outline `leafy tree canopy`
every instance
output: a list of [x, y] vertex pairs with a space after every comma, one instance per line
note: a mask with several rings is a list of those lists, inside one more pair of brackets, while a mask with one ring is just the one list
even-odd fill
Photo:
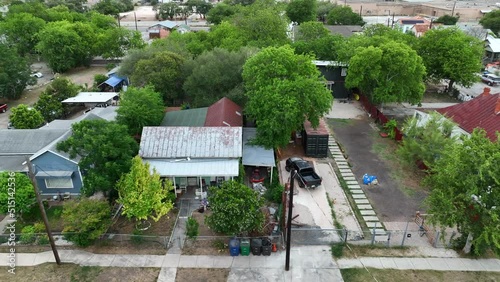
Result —
[[126, 92], [121, 93], [120, 107], [117, 110], [117, 116], [116, 120], [120, 124], [126, 125], [131, 135], [141, 135], [143, 126], [156, 126], [160, 125], [164, 117], [165, 109], [161, 94], [155, 92], [151, 86], [148, 86], [144, 88], [139, 88], [129, 87]]
[[319, 22], [305, 22], [300, 25], [296, 34], [294, 43], [292, 45], [298, 54], [314, 54], [314, 57], [319, 60], [329, 60], [338, 61], [340, 51], [344, 48], [345, 40], [343, 36], [339, 35], [331, 35], [329, 31]]
[[186, 62], [185, 66], [186, 80], [183, 87], [190, 104], [195, 107], [207, 107], [223, 97], [227, 97], [242, 107], [245, 103], [245, 98], [243, 94], [243, 83], [242, 74], [243, 66], [247, 58], [256, 53], [258, 49], [250, 48], [243, 48], [235, 52], [231, 52], [224, 49], [217, 48], [204, 53], [193, 60]]
[[[482, 254], [489, 248], [500, 255], [500, 209], [497, 202], [500, 197], [500, 141], [493, 142], [487, 138], [485, 131], [476, 129], [469, 138], [463, 138], [461, 142], [457, 142], [443, 150], [441, 156], [431, 168], [431, 172], [425, 181], [433, 188], [427, 200], [429, 208], [428, 212], [434, 215], [428, 219], [433, 223], [437, 224], [443, 228], [456, 226], [463, 237], [471, 236], [475, 254]], [[463, 246], [464, 239], [461, 240]]]
[[482, 59], [484, 52], [484, 47], [482, 42], [476, 38], [468, 35], [456, 28], [444, 28], [432, 29], [427, 32], [419, 39], [418, 50], [419, 54], [422, 58], [427, 70], [427, 77], [432, 80], [440, 80], [445, 79], [449, 80], [448, 89], [452, 89], [454, 83], [468, 87], [477, 81], [477, 73], [480, 72], [482, 65]]
[[415, 51], [405, 44], [392, 41], [377, 46], [363, 47], [357, 47], [355, 54], [349, 61], [349, 68], [346, 80], [346, 87], [353, 88], [359, 88], [362, 92], [366, 94], [373, 103], [400, 102], [408, 102], [414, 104], [419, 104], [422, 98], [425, 88], [423, 81], [425, 74], [425, 69], [422, 60]]
[[[16, 218], [16, 214], [21, 214], [29, 212], [33, 204], [36, 204], [34, 188], [29, 178], [24, 173], [4, 172], [0, 172], [0, 213], [10, 216], [12, 211], [12, 219]], [[16, 204], [11, 204], [13, 200]]]
[[336, 4], [334, 4], [328, 1], [320, 1], [317, 3], [317, 7], [316, 14], [317, 12], [317, 17], [322, 23], [326, 23], [326, 20], [327, 16], [332, 9], [336, 7]]
[[207, 21], [208, 22], [217, 25], [221, 23], [221, 22], [229, 19], [232, 15], [236, 13], [238, 6], [235, 6], [229, 5], [225, 3], [219, 3], [208, 12], [206, 17]]
[[153, 53], [152, 57], [138, 60], [134, 67], [133, 72], [131, 76], [131, 80], [135, 85], [142, 86], [149, 84], [153, 86], [155, 91], [162, 93], [164, 101], [174, 104], [174, 101], [183, 97], [182, 86], [184, 78], [182, 75], [182, 67], [184, 63], [184, 58], [174, 53], [167, 51]]
[[286, 6], [286, 13], [288, 17], [291, 21], [300, 24], [304, 23], [302, 22], [314, 21], [316, 20], [317, 12], [317, 4], [316, 0], [293, 0]]
[[38, 110], [42, 115], [45, 121], [48, 122], [52, 121], [55, 119], [61, 118], [68, 114], [68, 106], [61, 103], [66, 99], [76, 96], [80, 90], [80, 86], [73, 83], [68, 79], [61, 77], [57, 77], [52, 83], [48, 85], [46, 89], [40, 96], [39, 100], [35, 103], [34, 108]]
[[305, 55], [297, 55], [289, 45], [280, 47], [268, 47], [246, 61], [243, 70], [243, 77], [248, 99], [245, 110], [248, 117], [256, 121], [257, 129], [256, 143], [269, 148], [273, 148], [286, 146], [289, 142], [292, 131], [300, 129], [307, 118], [315, 128], [319, 124], [319, 120], [330, 108], [332, 100], [331, 92], [326, 87], [320, 73], [312, 62], [313, 58]]
[[443, 15], [434, 21], [434, 23], [441, 23], [445, 25], [454, 25], [458, 22], [459, 18], [460, 17], [454, 17], [450, 15]]
[[428, 167], [432, 167], [436, 160], [440, 158], [441, 154], [446, 147], [456, 142], [456, 137], [452, 136], [452, 131], [455, 124], [436, 112], [431, 112], [425, 121], [421, 120], [417, 117], [408, 118], [403, 125], [403, 131], [405, 135], [402, 142], [402, 146], [399, 146], [397, 151], [399, 156], [410, 165], [414, 165], [418, 162], [422, 162]]
[[16, 52], [16, 49], [3, 43], [0, 43], [0, 98], [18, 99], [27, 85], [31, 85], [35, 83], [35, 78], [30, 77], [31, 69], [30, 71], [30, 66], [27, 61]]
[[64, 204], [62, 216], [64, 224], [63, 233], [67, 239], [75, 243], [76, 245], [85, 247], [91, 244], [96, 239], [97, 239], [106, 232], [111, 224], [111, 216], [110, 218], [111, 209], [109, 205], [106, 201], [94, 200], [86, 198], [83, 198], [79, 200], [72, 200]]
[[223, 184], [220, 188], [210, 188], [209, 200], [212, 214], [206, 217], [205, 221], [215, 231], [230, 235], [237, 235], [253, 231], [260, 231], [263, 227], [264, 219], [264, 215], [260, 210], [264, 203], [263, 199], [256, 192], [245, 185], [234, 181], [223, 182]]
[[158, 11], [158, 17], [163, 20], [169, 19], [173, 19], [179, 12], [180, 14], [180, 7], [177, 3], [173, 2], [167, 2], [169, 3], [164, 3], [159, 6]]
[[343, 6], [337, 5], [328, 12], [327, 19], [327, 23], [330, 25], [359, 25], [363, 26], [365, 23], [360, 15], [352, 11], [352, 8], [348, 6]]
[[500, 10], [494, 10], [484, 15], [479, 21], [479, 22], [484, 28], [489, 29], [494, 33], [499, 36], [500, 28]]
[[18, 52], [22, 56], [31, 53], [38, 41], [36, 34], [43, 29], [46, 23], [43, 19], [39, 18], [27, 13], [17, 13], [8, 15], [3, 22], [0, 22], [0, 33], [4, 34], [8, 43], [16, 47]]
[[134, 6], [132, 1], [130, 0], [101, 0], [92, 6], [92, 9], [102, 14], [116, 16], [120, 13], [123, 12], [132, 11], [134, 10]]
[[14, 127], [14, 128], [19, 129], [35, 129], [40, 127], [44, 124], [44, 120], [41, 114], [38, 110], [31, 108], [24, 104], [21, 104], [11, 109], [10, 121]]
[[141, 157], [137, 156], [133, 158], [130, 172], [122, 176], [117, 185], [119, 196], [118, 202], [123, 204], [123, 209], [122, 214], [129, 218], [134, 218], [137, 220], [146, 220], [151, 217], [156, 222], [163, 216], [167, 214], [173, 207], [173, 203], [167, 200], [169, 191], [173, 189], [173, 185], [167, 180], [165, 186], [159, 175], [155, 169], [151, 175], [150, 163], [143, 163]]
[[71, 158], [81, 157], [79, 163], [84, 179], [83, 193], [89, 196], [97, 191], [112, 192], [116, 183], [120, 178], [122, 174], [129, 171], [131, 164], [131, 158], [137, 154], [138, 150], [138, 145], [128, 133], [126, 126], [103, 120], [84, 120], [80, 122], [72, 125], [72, 135], [67, 139], [57, 144], [57, 149], [69, 153]]

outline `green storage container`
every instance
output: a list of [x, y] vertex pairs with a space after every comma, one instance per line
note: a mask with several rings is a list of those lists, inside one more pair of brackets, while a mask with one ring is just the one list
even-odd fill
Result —
[[242, 256], [248, 256], [250, 253], [250, 240], [248, 239], [241, 239], [240, 246], [240, 251]]

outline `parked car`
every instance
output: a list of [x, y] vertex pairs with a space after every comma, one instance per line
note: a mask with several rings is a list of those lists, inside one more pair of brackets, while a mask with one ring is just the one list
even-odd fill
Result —
[[322, 179], [315, 171], [313, 166], [308, 162], [298, 157], [292, 157], [287, 159], [286, 163], [285, 168], [288, 171], [296, 170], [295, 178], [298, 180], [300, 187], [305, 188], [303, 187], [310, 188], [315, 188], [321, 185]]
[[1, 113], [5, 113], [7, 111], [8, 107], [8, 105], [6, 104], [0, 104], [0, 111]]
[[487, 74], [483, 74], [481, 77], [481, 80], [485, 83], [491, 86], [493, 86], [500, 85], [500, 77], [494, 74], [488, 73]]
[[30, 75], [31, 77], [42, 78], [43, 76], [44, 75], [40, 72], [37, 72], [33, 73]]

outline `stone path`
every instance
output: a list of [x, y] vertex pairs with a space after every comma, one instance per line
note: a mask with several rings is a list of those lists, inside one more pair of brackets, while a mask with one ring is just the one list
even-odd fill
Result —
[[375, 234], [375, 241], [386, 241], [388, 237], [385, 229], [381, 223], [369, 201], [361, 188], [352, 171], [348, 162], [333, 136], [330, 133], [329, 140], [329, 150], [332, 155], [343, 180], [345, 181], [355, 203], [363, 218], [367, 225], [371, 230], [372, 234]]

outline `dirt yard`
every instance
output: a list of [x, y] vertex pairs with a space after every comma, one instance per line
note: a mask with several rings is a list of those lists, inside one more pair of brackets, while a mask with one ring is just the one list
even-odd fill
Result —
[[449, 271], [417, 270], [392, 270], [371, 269], [373, 268], [366, 269], [355, 268], [351, 269], [341, 269], [342, 276], [345, 282], [382, 281], [388, 282], [411, 281], [417, 282], [432, 281], [439, 282], [452, 281], [500, 281], [500, 273], [496, 272], [469, 272]]
[[69, 281], [116, 282], [125, 280], [129, 282], [153, 282], [157, 281], [160, 269], [158, 268], [136, 268], [96, 267], [80, 266], [73, 264], [63, 264], [59, 266], [53, 263], [48, 263], [32, 267], [17, 267], [15, 275], [9, 274], [6, 267], [0, 267], [0, 281], [11, 281], [15, 282], [20, 281], [34, 281], [66, 282]]
[[[205, 217], [211, 213], [211, 211], [207, 211], [203, 213], [195, 212], [192, 215], [195, 220], [199, 223], [199, 238], [195, 239], [186, 239], [185, 244], [182, 250], [183, 255], [217, 255], [225, 256], [229, 255], [229, 248], [227, 245], [230, 239], [223, 237], [219, 238], [209, 236], [224, 236], [223, 234], [219, 234], [210, 229], [204, 222]], [[210, 238], [202, 238], [206, 236]]]
[[406, 170], [399, 161], [395, 153], [396, 143], [392, 140], [380, 137], [378, 128], [371, 122], [373, 121], [366, 116], [361, 119], [347, 122], [344, 120], [328, 119], [328, 123], [334, 133], [336, 139], [345, 151], [354, 174], [359, 183], [362, 183], [362, 178], [365, 173], [377, 176], [380, 185], [374, 186], [361, 186], [370, 200], [380, 219], [385, 222], [389, 221], [405, 221], [414, 216], [417, 210], [424, 211], [422, 203], [427, 194], [426, 190], [420, 186], [421, 175], [417, 174], [413, 171]]
[[189, 282], [193, 281], [202, 282], [212, 282], [227, 281], [229, 274], [230, 269], [213, 269], [191, 268], [178, 268], [176, 277], [175, 282]]

